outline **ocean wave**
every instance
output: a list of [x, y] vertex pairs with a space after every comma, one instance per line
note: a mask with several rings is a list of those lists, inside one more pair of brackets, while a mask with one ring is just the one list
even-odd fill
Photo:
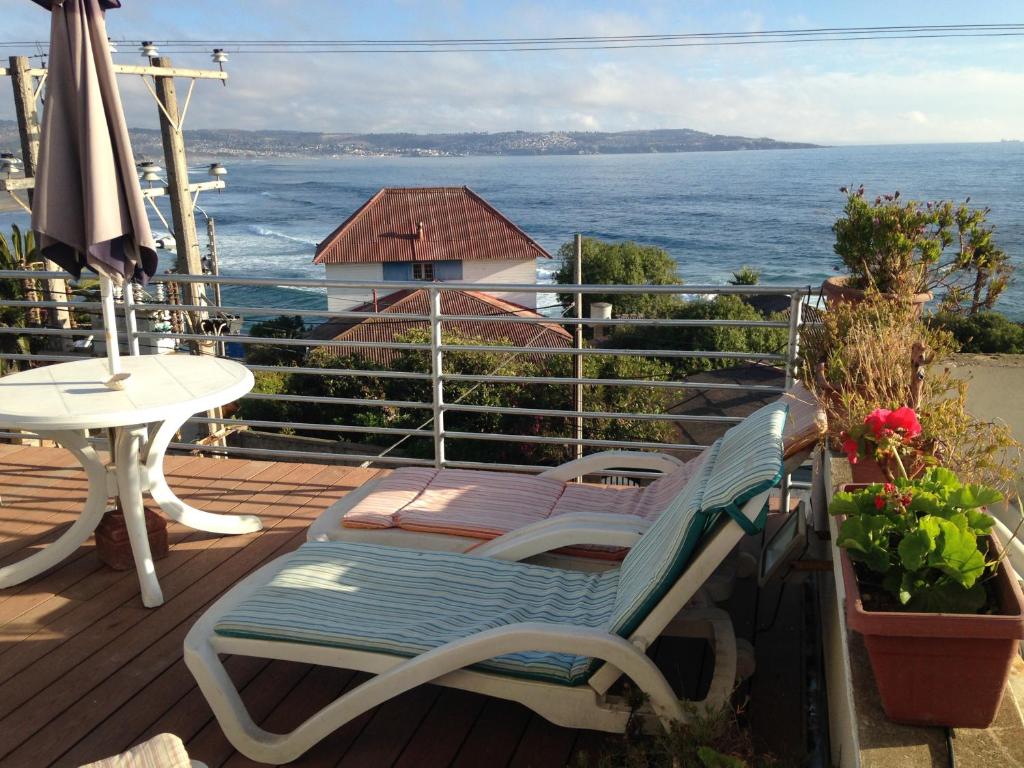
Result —
[[316, 247], [319, 243], [316, 239], [297, 237], [275, 230], [258, 225], [250, 225], [246, 228], [250, 233], [264, 237], [275, 238], [311, 246]]

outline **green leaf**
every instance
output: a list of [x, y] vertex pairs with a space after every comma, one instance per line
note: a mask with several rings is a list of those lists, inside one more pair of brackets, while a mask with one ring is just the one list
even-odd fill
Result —
[[723, 754], [707, 746], [702, 746], [697, 748], [697, 755], [701, 762], [703, 768], [747, 768], [747, 764], [743, 761], [735, 757]]
[[984, 486], [971, 484], [952, 491], [949, 496], [949, 504], [966, 509], [974, 509], [1001, 501], [1004, 497], [998, 490]]
[[938, 522], [941, 532], [936, 541], [936, 545], [929, 557], [929, 564], [966, 587], [970, 588], [985, 571], [985, 560], [977, 545], [977, 538], [972, 532], [962, 530], [949, 521], [939, 519]]
[[919, 583], [912, 597], [906, 605], [908, 610], [932, 613], [977, 613], [986, 603], [986, 594], [983, 585], [979, 583], [967, 588], [956, 582], [946, 581], [930, 585], [923, 582]]
[[920, 528], [904, 536], [898, 547], [898, 553], [903, 567], [908, 571], [917, 571], [925, 567], [929, 553], [935, 548], [935, 542], [933, 537], [926, 529]]
[[843, 491], [835, 494], [828, 508], [828, 512], [833, 515], [855, 515], [860, 513], [860, 508], [855, 499], [853, 493]]
[[994, 519], [991, 515], [973, 509], [968, 510], [966, 514], [970, 528], [974, 530], [977, 534], [985, 535], [990, 531], [994, 524]]
[[943, 503], [937, 495], [928, 491], [920, 490], [915, 490], [912, 496], [911, 503], [907, 506], [908, 511], [920, 514], [934, 515], [941, 513], [944, 507]]
[[951, 491], [960, 487], [960, 482], [955, 473], [948, 469], [943, 467], [932, 467], [925, 475], [924, 479]]

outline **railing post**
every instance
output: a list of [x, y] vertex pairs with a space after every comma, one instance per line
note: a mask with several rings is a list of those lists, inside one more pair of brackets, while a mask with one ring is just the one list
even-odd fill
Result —
[[442, 378], [443, 364], [441, 314], [441, 299], [440, 288], [434, 283], [428, 286], [429, 297], [431, 377], [435, 466], [442, 469], [445, 465], [445, 445], [443, 411], [443, 383]]
[[789, 317], [789, 336], [787, 344], [786, 375], [786, 388], [790, 387], [795, 382], [797, 359], [799, 352], [799, 330], [802, 319], [803, 296], [802, 292], [796, 292], [791, 295], [791, 303]]
[[134, 284], [127, 280], [123, 285], [122, 293], [124, 306], [126, 334], [128, 338], [128, 353], [132, 356], [136, 356], [140, 354], [137, 319], [135, 307], [134, 292]]
[[[574, 436], [577, 441], [573, 452], [576, 459], [582, 458], [584, 452], [582, 442], [584, 429], [583, 424], [583, 418], [580, 414], [583, 410], [583, 384], [578, 380], [574, 386], [574, 409], [577, 413], [574, 423]], [[574, 235], [574, 283], [577, 287], [583, 283], [582, 274], [582, 235], [578, 233]], [[578, 379], [582, 379], [584, 370], [583, 358], [582, 354], [575, 354], [573, 361], [573, 376]], [[574, 328], [574, 348], [580, 351], [583, 347], [583, 323], [577, 322]], [[577, 292], [574, 297], [575, 313], [576, 320], [580, 321], [583, 317], [583, 293]]]

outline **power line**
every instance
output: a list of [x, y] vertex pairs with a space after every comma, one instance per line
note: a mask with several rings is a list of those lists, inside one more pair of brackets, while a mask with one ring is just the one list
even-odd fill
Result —
[[[797, 43], [959, 38], [964, 37], [1024, 37], [1024, 23], [995, 24], [903, 25], [897, 26], [824, 27], [818, 28], [638, 35], [481, 38], [375, 39], [214, 39], [200, 40], [170, 39], [153, 41], [168, 53], [195, 53], [212, 46], [231, 46], [231, 52], [262, 54], [512, 52], [701, 47]], [[0, 47], [33, 46], [45, 45], [38, 41], [0, 42]]]

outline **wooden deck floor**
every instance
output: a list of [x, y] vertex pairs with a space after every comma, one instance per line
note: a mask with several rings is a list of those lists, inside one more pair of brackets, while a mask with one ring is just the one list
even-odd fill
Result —
[[[300, 545], [310, 521], [338, 498], [375, 476], [378, 471], [320, 465], [174, 456], [167, 461], [169, 483], [184, 500], [209, 511], [257, 514], [264, 519], [265, 529], [257, 534], [221, 537], [170, 524], [171, 554], [156, 563], [166, 603], [155, 610], [142, 607], [134, 571], [116, 572], [99, 563], [90, 540], [59, 567], [23, 585], [0, 591], [0, 767], [75, 766], [116, 753], [159, 732], [173, 732], [185, 740], [191, 756], [213, 767], [254, 765], [230, 747], [182, 661], [182, 640], [194, 621], [217, 596], [257, 566]], [[292, 765], [311, 766], [407, 766], [562, 766], [605, 750], [609, 736], [557, 728], [519, 705], [429, 686], [409, 692], [340, 729]], [[23, 558], [28, 550], [51, 540], [73, 521], [85, 498], [85, 478], [70, 455], [61, 450], [0, 445], [0, 566]], [[298, 664], [231, 657], [226, 663], [256, 719], [271, 730], [287, 730], [361, 679], [361, 675]], [[770, 663], [764, 689], [766, 706], [751, 711], [777, 755], [787, 741], [798, 741], [793, 723], [802, 722], [803, 703], [798, 693], [799, 622], [791, 613], [781, 626], [786, 640], [780, 647], [766, 646], [775, 657], [764, 659], [759, 645], [759, 664]], [[683, 688], [700, 684], [702, 647], [675, 643], [660, 646], [656, 658]], [[752, 594], [748, 589], [733, 598], [740, 634], [752, 628]]]

